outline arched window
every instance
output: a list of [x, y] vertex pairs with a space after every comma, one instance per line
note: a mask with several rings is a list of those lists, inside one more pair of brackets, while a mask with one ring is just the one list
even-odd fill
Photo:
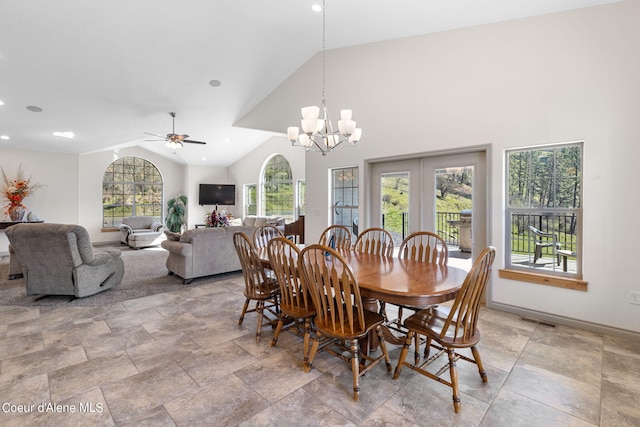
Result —
[[267, 216], [281, 216], [292, 221], [294, 217], [294, 187], [291, 168], [286, 158], [281, 155], [275, 155], [268, 160], [263, 169], [262, 180], [262, 196], [261, 201], [262, 213]]
[[150, 162], [144, 159], [136, 157], [124, 157], [115, 161], [108, 166], [103, 176], [102, 204], [103, 208], [103, 228], [110, 228], [118, 227], [124, 218], [130, 216], [151, 216], [156, 220], [162, 222], [162, 216], [163, 184], [161, 175], [157, 168]]

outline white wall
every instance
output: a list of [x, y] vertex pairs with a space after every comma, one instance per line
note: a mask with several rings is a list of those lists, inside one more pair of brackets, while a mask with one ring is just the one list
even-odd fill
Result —
[[[37, 190], [23, 201], [24, 205], [40, 219], [53, 223], [78, 222], [79, 218], [78, 202], [79, 200], [78, 155], [22, 150], [9, 148], [11, 143], [3, 141], [0, 150], [0, 166], [6, 174], [8, 179], [12, 180], [17, 178], [18, 169], [21, 163], [25, 177], [31, 176], [32, 182], [46, 185], [46, 187]], [[8, 242], [4, 231], [0, 231], [0, 253], [8, 253]], [[1, 204], [0, 216], [9, 221], [8, 217], [4, 216], [4, 209], [6, 200], [2, 197]]]
[[[187, 195], [189, 200], [188, 223], [189, 228], [194, 228], [196, 224], [204, 224], [206, 220], [206, 214], [211, 212], [216, 207], [212, 206], [202, 206], [198, 205], [199, 195], [199, 184], [234, 184], [228, 180], [227, 168], [207, 166], [196, 166], [190, 165], [186, 167], [186, 180], [188, 187], [188, 191]], [[225, 210], [229, 213], [234, 214], [238, 207], [238, 199], [235, 206], [229, 206], [219, 205], [218, 210]], [[236, 188], [236, 198], [238, 198], [238, 191]]]
[[[236, 192], [236, 216], [240, 217], [244, 217], [243, 206], [243, 186], [246, 184], [258, 184], [260, 181], [260, 177], [265, 161], [274, 155], [279, 154], [285, 157], [288, 161], [292, 170], [293, 183], [305, 178], [305, 150], [299, 147], [292, 147], [290, 142], [285, 137], [272, 137], [256, 149], [229, 167], [229, 177], [232, 182], [236, 183], [237, 187]], [[307, 199], [310, 193], [307, 186]]]
[[[433, 152], [486, 144], [490, 145], [490, 244], [499, 247], [490, 292], [492, 302], [610, 327], [640, 332], [640, 306], [628, 304], [629, 289], [640, 290], [640, 283], [633, 269], [636, 254], [635, 241], [640, 227], [635, 217], [639, 204], [633, 192], [639, 155], [640, 107], [640, 1], [627, 1], [608, 5], [440, 33], [328, 51], [326, 55], [326, 80], [328, 108], [335, 118], [340, 108], [351, 108], [364, 136], [356, 149], [341, 149], [324, 157], [314, 153], [306, 154], [307, 202], [306, 232], [312, 242], [328, 223], [328, 169], [355, 164], [363, 168], [367, 159]], [[589, 283], [586, 293], [498, 278], [497, 270], [504, 267], [504, 152], [509, 148], [580, 140], [584, 140], [584, 277]], [[319, 104], [321, 92], [313, 84], [319, 77], [320, 62], [317, 54], [240, 121], [242, 125], [282, 132], [299, 120], [299, 107], [307, 103]], [[360, 206], [366, 207], [361, 195]]]

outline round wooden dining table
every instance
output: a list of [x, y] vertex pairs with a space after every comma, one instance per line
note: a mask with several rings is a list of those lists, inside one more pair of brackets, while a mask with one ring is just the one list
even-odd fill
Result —
[[[446, 266], [423, 262], [380, 255], [367, 254], [351, 250], [349, 251], [339, 251], [353, 272], [358, 283], [365, 308], [371, 311], [378, 311], [378, 300], [393, 304], [421, 308], [455, 299], [458, 291], [466, 278], [467, 271], [458, 267]], [[267, 269], [270, 265], [266, 248], [260, 248], [257, 253]], [[398, 345], [401, 340], [385, 328], [385, 340]], [[371, 347], [377, 346], [377, 340], [372, 336]], [[301, 250], [305, 245], [297, 245]]]
[[362, 296], [394, 304], [415, 307], [424, 307], [454, 299], [468, 272], [460, 268], [417, 261], [349, 251], [341, 254], [352, 270], [358, 282]]
[[[424, 307], [454, 299], [467, 274], [465, 270], [457, 267], [445, 266], [429, 263], [380, 255], [366, 254], [351, 250], [339, 252], [348, 264], [357, 280], [363, 296], [395, 304], [416, 307]], [[266, 269], [271, 267], [266, 248], [259, 248], [257, 252]], [[297, 244], [300, 249], [304, 248], [305, 244]]]

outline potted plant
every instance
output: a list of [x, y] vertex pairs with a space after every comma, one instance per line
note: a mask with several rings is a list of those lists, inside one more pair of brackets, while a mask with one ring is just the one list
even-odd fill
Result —
[[180, 233], [184, 224], [185, 226], [184, 218], [187, 202], [187, 196], [183, 195], [181, 195], [169, 200], [167, 203], [167, 210], [166, 225], [168, 229], [172, 232], [176, 233]]

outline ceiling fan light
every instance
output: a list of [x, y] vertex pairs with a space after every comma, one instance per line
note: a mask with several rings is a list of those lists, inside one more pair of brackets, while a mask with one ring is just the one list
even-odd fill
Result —
[[183, 145], [181, 142], [177, 141], [167, 141], [165, 145], [169, 148], [173, 150], [175, 150], [179, 149], [183, 147]]

